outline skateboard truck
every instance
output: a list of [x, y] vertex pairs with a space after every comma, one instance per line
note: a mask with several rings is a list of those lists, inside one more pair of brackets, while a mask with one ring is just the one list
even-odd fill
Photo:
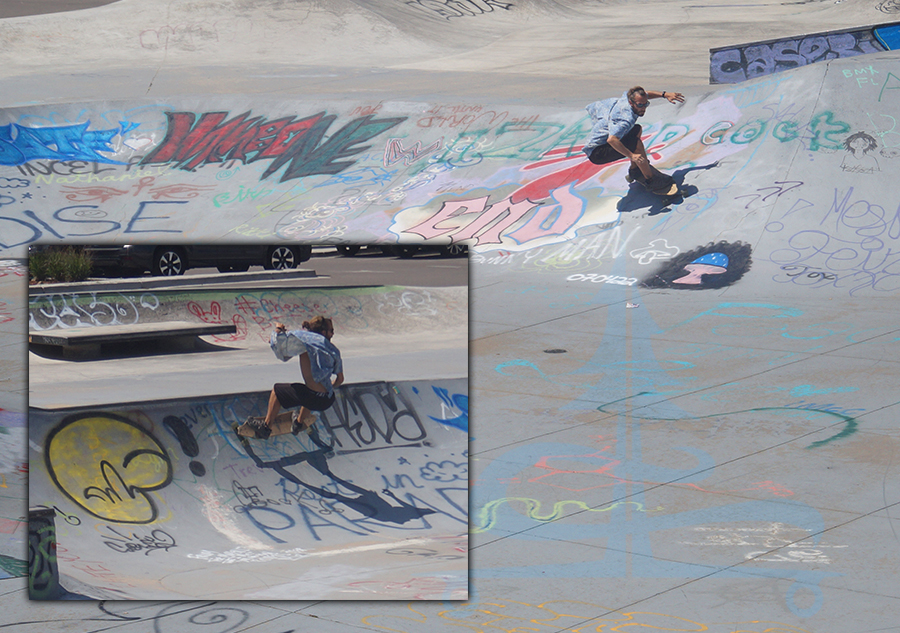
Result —
[[625, 180], [630, 183], [637, 182], [650, 192], [656, 195], [664, 197], [673, 197], [684, 194], [678, 184], [670, 175], [664, 174], [651, 165], [652, 176], [649, 182], [638, 169], [630, 168]]

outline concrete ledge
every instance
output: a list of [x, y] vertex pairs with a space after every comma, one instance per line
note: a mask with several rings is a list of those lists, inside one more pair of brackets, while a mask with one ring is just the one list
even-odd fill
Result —
[[62, 347], [64, 358], [87, 358], [99, 355], [102, 344], [135, 342], [157, 339], [163, 339], [191, 347], [195, 346], [198, 336], [236, 333], [235, 324], [215, 324], [193, 323], [182, 321], [171, 321], [139, 324], [87, 327], [81, 327], [54, 330], [49, 332], [29, 332], [29, 345]]

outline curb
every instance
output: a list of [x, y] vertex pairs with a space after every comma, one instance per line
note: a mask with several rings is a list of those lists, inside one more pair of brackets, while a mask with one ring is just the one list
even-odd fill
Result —
[[313, 278], [317, 277], [315, 270], [295, 270], [288, 270], [236, 273], [225, 273], [206, 275], [190, 275], [128, 279], [102, 280], [91, 280], [82, 282], [66, 283], [37, 284], [29, 286], [29, 296], [37, 296], [64, 293], [81, 293], [110, 291], [156, 289], [183, 286], [230, 284], [243, 282]]

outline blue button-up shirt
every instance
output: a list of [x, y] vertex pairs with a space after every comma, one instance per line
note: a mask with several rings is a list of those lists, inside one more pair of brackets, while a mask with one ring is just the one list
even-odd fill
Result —
[[313, 379], [325, 387], [330, 396], [333, 392], [331, 374], [337, 375], [343, 371], [341, 355], [337, 347], [321, 334], [300, 329], [287, 332], [273, 332], [270, 338], [270, 346], [277, 358], [284, 362], [295, 356], [299, 356], [306, 352], [309, 356]]
[[608, 142], [609, 136], [615, 136], [620, 139], [627, 135], [637, 122], [638, 116], [629, 103], [626, 91], [620, 98], [610, 98], [589, 104], [586, 108], [593, 124], [588, 142], [585, 145], [583, 151], [589, 156], [593, 149]]

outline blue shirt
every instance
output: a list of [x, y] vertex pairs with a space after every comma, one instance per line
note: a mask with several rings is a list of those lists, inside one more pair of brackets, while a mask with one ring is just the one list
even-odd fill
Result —
[[589, 139], [582, 150], [589, 155], [598, 146], [607, 143], [610, 136], [615, 136], [620, 139], [629, 133], [636, 123], [639, 115], [632, 109], [626, 92], [619, 98], [610, 98], [592, 103], [585, 107], [593, 123]]
[[284, 363], [294, 356], [299, 356], [306, 352], [309, 356], [313, 379], [325, 387], [330, 396], [333, 392], [331, 374], [336, 375], [343, 372], [341, 354], [337, 347], [324, 336], [320, 334], [301, 329], [288, 332], [273, 332], [270, 338], [270, 346], [277, 358]]

